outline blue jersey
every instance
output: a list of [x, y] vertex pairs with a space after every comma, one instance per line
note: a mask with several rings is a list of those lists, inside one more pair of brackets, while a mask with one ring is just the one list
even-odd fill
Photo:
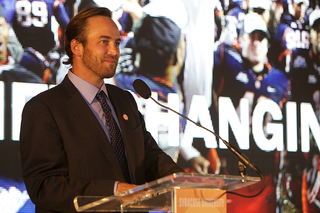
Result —
[[269, 98], [278, 104], [283, 100], [285, 100], [289, 99], [289, 88], [290, 90], [288, 78], [286, 76], [283, 72], [275, 68], [266, 66], [264, 67], [265, 73], [264, 71], [263, 77], [261, 81], [257, 79], [257, 73], [253, 73], [255, 72], [251, 69], [248, 69], [248, 77], [250, 78], [250, 82], [254, 82], [255, 86], [255, 89], [253, 90], [254, 94], [254, 103], [256, 102], [258, 98], [262, 96], [265, 97]]
[[46, 55], [49, 51], [55, 47], [56, 43], [52, 30], [52, 26], [51, 17], [54, 16], [59, 24], [62, 31], [64, 31], [69, 21], [69, 18], [65, 10], [64, 6], [60, 0], [15, 0], [15, 14], [12, 20], [12, 25], [18, 39], [24, 48], [27, 47], [31, 47], [40, 52], [41, 54]]
[[292, 50], [292, 61], [293, 65], [292, 69], [298, 69], [304, 67], [306, 67], [307, 59], [309, 57], [310, 37], [309, 31], [310, 29], [307, 16], [302, 20], [298, 20], [289, 14], [285, 14], [283, 18], [283, 23], [289, 26], [293, 29], [294, 33], [294, 38]]
[[[135, 71], [131, 72], [120, 72], [116, 74], [114, 78], [115, 78], [116, 85], [121, 88], [126, 90], [130, 90], [135, 93], [136, 93], [133, 87], [133, 84], [134, 80], [139, 79], [143, 80], [149, 87], [152, 92], [157, 92], [158, 94], [158, 101], [163, 102], [168, 102], [168, 97], [169, 93], [179, 93], [178, 83], [176, 82], [172, 85], [168, 85], [163, 79], [147, 74], [142, 75], [138, 73], [137, 75]], [[184, 129], [186, 124], [186, 119], [180, 117], [179, 123], [180, 127], [180, 131], [183, 132]], [[178, 111], [182, 114], [186, 114], [185, 113], [181, 107]], [[161, 140], [165, 140], [162, 138], [158, 143], [163, 144]], [[183, 106], [182, 100], [181, 103], [180, 107]], [[160, 146], [161, 148], [165, 148], [166, 147], [161, 147], [161, 144]]]
[[240, 22], [244, 20], [245, 14], [244, 10], [239, 7], [234, 7], [234, 8], [228, 11], [227, 15], [236, 17], [236, 19]]
[[287, 15], [283, 20], [294, 30], [295, 38], [295, 45], [292, 52], [292, 68], [290, 76], [292, 90], [291, 92], [292, 96], [291, 101], [302, 102], [314, 103], [313, 96], [314, 92], [319, 89], [319, 73], [311, 58], [312, 55], [310, 51], [310, 37], [309, 32], [310, 28], [307, 21], [308, 17], [307, 14], [303, 21], [296, 20], [291, 16]]
[[242, 98], [247, 90], [252, 91], [254, 88], [254, 84], [249, 81], [248, 75], [243, 65], [243, 60], [238, 50], [231, 46], [223, 43], [217, 47], [217, 49], [214, 54], [214, 89], [218, 96], [230, 97], [232, 100], [235, 107], [237, 107], [241, 98]]
[[19, 82], [38, 83], [43, 83], [42, 79], [39, 76], [32, 72], [26, 69], [22, 66], [18, 65], [15, 65], [11, 67], [5, 67], [5, 66], [0, 68], [0, 81], [3, 81], [8, 83], [15, 82]]
[[131, 91], [135, 92], [135, 91], [132, 85], [134, 81], [138, 78], [142, 80], [149, 86], [151, 91], [156, 92], [158, 93], [159, 97], [159, 101], [166, 102], [167, 102], [167, 98], [169, 93], [178, 93], [178, 85], [176, 84], [169, 86], [165, 84], [159, 79], [153, 76], [149, 75], [138, 75], [134, 73], [136, 72], [120, 72], [115, 75], [115, 79], [116, 83], [117, 86], [123, 89], [131, 90]]
[[247, 61], [243, 59], [236, 49], [227, 45], [220, 45], [215, 54], [214, 81], [214, 87], [218, 96], [225, 96], [231, 98], [236, 108], [240, 100], [247, 91], [253, 92], [255, 101], [262, 96], [269, 98], [279, 104], [282, 99], [288, 99], [289, 84], [286, 75], [281, 71], [275, 68], [265, 66], [263, 73], [263, 77], [260, 81], [256, 76], [259, 74], [254, 73], [252, 69], [249, 66]]
[[292, 68], [292, 52], [296, 45], [295, 46], [295, 41], [294, 37], [295, 37], [294, 31], [291, 27], [286, 24], [282, 23], [280, 23], [273, 34], [271, 36], [270, 47], [268, 51], [268, 59], [272, 66], [284, 72], [289, 76], [290, 72]]
[[320, 79], [319, 72], [320, 68], [314, 63], [313, 59], [313, 55], [310, 53], [309, 57], [307, 59], [306, 63], [306, 67], [302, 67], [297, 69], [294, 69], [292, 73], [292, 78], [291, 82], [292, 88], [292, 96], [291, 100], [298, 102], [303, 102], [312, 103], [314, 106], [314, 102], [313, 95], [316, 90], [320, 90]]
[[15, 13], [15, 4], [16, 0], [0, 0], [0, 3], [3, 8], [4, 8], [5, 18], [7, 22], [7, 23], [11, 23]]

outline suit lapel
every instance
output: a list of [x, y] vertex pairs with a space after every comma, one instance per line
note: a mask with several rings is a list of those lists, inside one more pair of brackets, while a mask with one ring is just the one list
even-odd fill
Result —
[[[122, 178], [122, 173], [119, 165], [112, 148], [110, 143], [105, 133], [97, 119], [79, 92], [74, 86], [68, 78], [66, 77], [64, 81], [61, 83], [65, 88], [68, 93], [69, 91], [70, 98], [67, 104], [69, 108], [79, 119], [82, 123], [87, 129], [88, 134], [92, 137], [92, 141], [97, 144], [98, 146], [112, 165], [116, 167], [118, 171]], [[80, 128], [79, 131], [83, 131]]]
[[106, 85], [108, 91], [108, 95], [110, 99], [117, 114], [117, 116], [122, 133], [124, 144], [126, 151], [130, 167], [133, 177], [135, 177], [135, 169], [133, 168], [136, 168], [135, 162], [135, 158], [137, 153], [132, 152], [131, 150], [135, 150], [135, 145], [134, 141], [131, 136], [132, 136], [132, 124], [133, 120], [132, 112], [132, 108], [128, 106], [128, 99], [123, 99], [123, 94], [120, 94], [117, 89], [113, 89], [113, 87]]

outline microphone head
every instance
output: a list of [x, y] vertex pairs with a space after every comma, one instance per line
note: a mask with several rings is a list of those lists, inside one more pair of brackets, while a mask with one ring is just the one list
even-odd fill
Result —
[[140, 79], [136, 79], [133, 83], [133, 86], [135, 90], [139, 95], [145, 99], [149, 99], [147, 98], [151, 97], [151, 91], [149, 87], [145, 82]]

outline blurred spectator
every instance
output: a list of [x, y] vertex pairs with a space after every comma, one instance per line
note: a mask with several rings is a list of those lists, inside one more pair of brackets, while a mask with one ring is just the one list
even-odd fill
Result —
[[229, 9], [227, 13], [227, 15], [236, 17], [236, 18], [239, 22], [243, 21], [244, 17], [248, 10], [248, 1], [250, 0], [233, 0], [233, 3]]
[[5, 82], [5, 83], [9, 85], [13, 82], [29, 82], [40, 83], [42, 82], [41, 78], [34, 74], [34, 73], [27, 70], [23, 67], [16, 63], [12, 63], [12, 59], [10, 60], [11, 56], [12, 57], [8, 48], [9, 43], [10, 31], [10, 25], [7, 23], [3, 13], [2, 14], [0, 9], [0, 66], [0, 80]]
[[0, 2], [0, 13], [1, 21], [3, 25], [6, 25], [6, 29], [4, 29], [0, 31], [2, 35], [6, 35], [6, 40], [7, 44], [6, 45], [6, 49], [1, 51], [6, 51], [6, 54], [9, 56], [5, 58], [9, 61], [5, 62], [11, 64], [16, 64], [20, 62], [23, 53], [23, 49], [16, 36], [11, 26], [12, 25], [7, 24], [8, 20], [6, 15], [7, 13], [6, 8], [3, 7], [1, 0]]
[[[317, 147], [316, 142], [313, 138], [310, 142], [311, 144], [309, 153], [304, 155], [307, 156], [307, 166], [303, 172], [302, 179], [302, 204], [304, 212], [320, 212], [320, 195], [319, 191], [320, 187], [320, 155], [318, 145]], [[309, 71], [306, 75], [308, 74], [308, 81], [309, 85], [304, 85], [309, 87], [310, 91], [308, 94], [312, 100], [309, 100], [312, 104], [319, 120], [319, 104], [320, 98], [319, 94], [320, 86], [320, 39], [320, 9], [317, 8], [311, 13], [309, 18], [311, 43], [310, 48], [310, 54], [311, 62], [308, 67]]]
[[[184, 63], [185, 55], [185, 40], [180, 28], [177, 23], [181, 23], [168, 12], [159, 17], [153, 12], [161, 13], [161, 10], [150, 3], [143, 8], [145, 15], [134, 23], [140, 28], [135, 28], [134, 37], [134, 54], [137, 62], [133, 71], [123, 70], [116, 74], [115, 79], [118, 86], [125, 89], [129, 89], [133, 91], [132, 82], [137, 78], [144, 80], [150, 87], [153, 92], [157, 92], [159, 96], [159, 101], [163, 102], [167, 102], [168, 94], [173, 93], [178, 94], [181, 108], [176, 110], [183, 113], [182, 92], [177, 80]], [[180, 151], [191, 165], [197, 172], [206, 173], [209, 163], [205, 158], [201, 156], [199, 152], [193, 148], [188, 149], [186, 148], [181, 148]], [[168, 135], [159, 138], [159, 146], [167, 152], [176, 161], [180, 150], [175, 147], [168, 147]], [[184, 120], [181, 120], [180, 133], [182, 133]], [[155, 5], [161, 5], [159, 1]], [[155, 10], [156, 7], [160, 10]]]
[[[63, 42], [62, 33], [69, 21], [69, 17], [64, 7], [62, 0], [46, 0], [42, 1], [30, 0], [14, 0], [15, 9], [13, 18], [11, 23], [19, 41], [25, 50], [22, 58], [20, 62], [21, 65], [35, 73], [42, 78], [45, 83], [55, 83], [57, 79], [55, 79], [57, 70], [60, 65], [59, 59], [62, 52], [63, 54]], [[53, 16], [59, 25], [57, 27], [53, 21], [52, 21]], [[53, 31], [53, 26], [56, 26], [55, 31]]]

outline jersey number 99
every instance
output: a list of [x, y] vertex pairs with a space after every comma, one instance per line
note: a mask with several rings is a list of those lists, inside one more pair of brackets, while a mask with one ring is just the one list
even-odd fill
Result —
[[31, 2], [23, 0], [24, 1], [17, 1], [16, 4], [16, 10], [17, 22], [21, 24], [24, 27], [29, 27], [32, 25], [35, 27], [44, 27], [48, 22], [48, 12], [46, 3], [42, 1], [35, 1]]

